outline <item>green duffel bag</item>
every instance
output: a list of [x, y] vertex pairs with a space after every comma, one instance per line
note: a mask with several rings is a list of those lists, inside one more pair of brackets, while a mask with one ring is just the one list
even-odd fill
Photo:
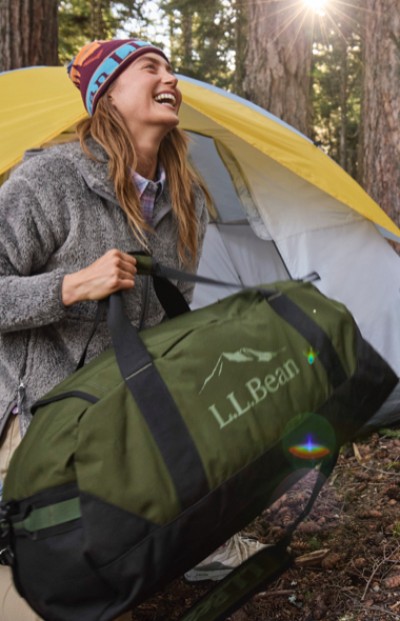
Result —
[[[181, 315], [139, 333], [125, 317], [121, 294], [110, 296], [107, 319], [114, 346], [62, 382], [35, 405], [33, 423], [13, 456], [4, 486], [1, 531], [17, 589], [38, 615], [49, 621], [108, 621], [147, 598], [198, 562], [259, 514], [285, 485], [316, 465], [333, 464], [338, 448], [376, 412], [399, 379], [377, 353], [363, 340], [350, 313], [343, 305], [326, 298], [310, 283], [287, 281], [245, 290], [207, 307]], [[226, 589], [191, 611], [186, 618], [192, 620], [223, 618], [231, 604]], [[235, 584], [235, 573], [226, 578], [233, 600], [246, 580], [241, 574]], [[146, 269], [162, 276], [170, 273], [155, 265], [150, 269], [145, 260]], [[264, 577], [253, 564], [251, 580]]]

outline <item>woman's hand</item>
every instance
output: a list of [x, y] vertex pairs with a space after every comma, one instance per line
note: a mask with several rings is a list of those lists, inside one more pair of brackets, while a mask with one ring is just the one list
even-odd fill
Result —
[[62, 301], [65, 306], [69, 306], [79, 301], [88, 300], [100, 300], [119, 290], [134, 288], [135, 283], [136, 267], [136, 259], [130, 255], [115, 249], [109, 251], [89, 266], [79, 271], [66, 275], [63, 280], [62, 289]]

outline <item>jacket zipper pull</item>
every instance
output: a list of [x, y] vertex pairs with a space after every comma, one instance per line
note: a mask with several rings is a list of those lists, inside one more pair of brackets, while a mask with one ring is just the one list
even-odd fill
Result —
[[18, 385], [17, 398], [17, 410], [20, 415], [22, 412], [22, 406], [25, 399], [25, 387], [23, 382], [21, 379], [19, 386]]

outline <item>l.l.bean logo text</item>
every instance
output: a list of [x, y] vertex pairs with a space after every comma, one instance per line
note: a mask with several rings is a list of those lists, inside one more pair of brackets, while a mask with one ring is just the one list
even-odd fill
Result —
[[[268, 373], [262, 372], [258, 375], [252, 377], [238, 386], [235, 390], [229, 392], [217, 402], [211, 403], [208, 408], [221, 429], [232, 423], [239, 417], [244, 415], [257, 404], [265, 400], [269, 394], [276, 393], [285, 385], [299, 375], [300, 371], [293, 358], [288, 358]], [[262, 352], [247, 348], [243, 348], [235, 352], [223, 353], [220, 357], [212, 372], [206, 379], [199, 393], [206, 391], [217, 379], [222, 377], [223, 373], [229, 373], [230, 363], [241, 363], [245, 365], [250, 362], [255, 363], [263, 363], [270, 362], [286, 348], [276, 352]], [[216, 391], [213, 391], [214, 396]]]

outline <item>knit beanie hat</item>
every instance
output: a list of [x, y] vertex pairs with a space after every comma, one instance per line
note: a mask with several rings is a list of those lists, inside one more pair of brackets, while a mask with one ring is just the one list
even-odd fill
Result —
[[90, 116], [94, 113], [98, 100], [117, 77], [130, 63], [142, 55], [150, 52], [160, 54], [169, 62], [163, 51], [150, 43], [135, 39], [119, 39], [121, 40], [96, 41], [86, 44], [78, 53], [68, 66], [68, 73], [75, 86], [80, 90], [84, 105]]

